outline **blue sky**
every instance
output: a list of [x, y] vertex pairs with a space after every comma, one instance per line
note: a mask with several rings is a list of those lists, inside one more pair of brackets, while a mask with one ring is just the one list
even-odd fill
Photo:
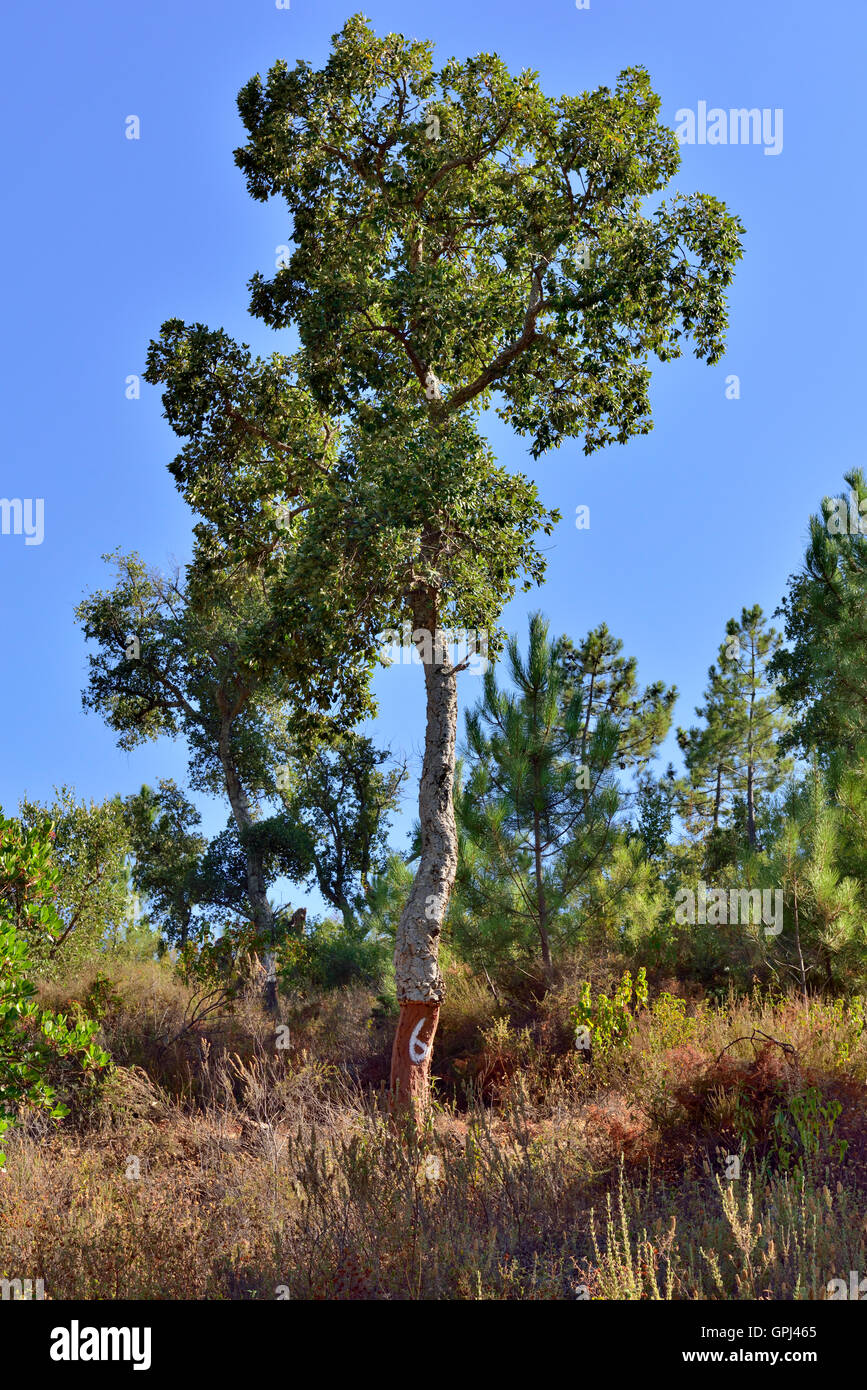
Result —
[[[188, 558], [191, 520], [165, 467], [176, 449], [155, 390], [143, 385], [140, 400], [126, 399], [126, 378], [142, 371], [148, 342], [168, 316], [208, 322], [267, 352], [287, 345], [248, 317], [246, 283], [257, 268], [269, 273], [288, 231], [283, 207], [253, 203], [231, 155], [243, 136], [234, 101], [241, 84], [280, 58], [320, 63], [354, 4], [295, 0], [287, 10], [268, 0], [151, 0], [148, 5], [17, 6], [5, 21], [6, 61], [2, 93], [7, 211], [2, 228], [4, 441], [0, 495], [45, 501], [43, 544], [26, 546], [23, 536], [0, 535], [4, 646], [0, 804], [10, 812], [24, 793], [46, 800], [61, 782], [97, 799], [186, 771], [185, 751], [164, 741], [124, 755], [100, 720], [80, 709], [86, 651], [72, 614], [77, 600], [108, 577], [100, 555], [119, 546], [162, 566]], [[689, 723], [728, 618], [756, 601], [771, 613], [802, 556], [809, 514], [864, 452], [852, 405], [863, 397], [864, 178], [856, 156], [861, 128], [866, 9], [852, 0], [732, 0], [725, 6], [685, 5], [669, 0], [594, 0], [582, 11], [570, 0], [441, 0], [431, 5], [368, 2], [363, 8], [379, 33], [396, 30], [435, 42], [437, 60], [495, 50], [515, 70], [532, 67], [551, 96], [614, 83], [621, 68], [646, 65], [670, 126], [679, 109], [753, 107], [783, 110], [783, 148], [774, 156], [758, 145], [685, 145], [677, 187], [721, 196], [747, 226], [746, 251], [733, 289], [727, 354], [714, 369], [688, 358], [654, 372], [654, 433], [586, 459], [577, 440], [534, 465], [522, 442], [493, 418], [489, 434], [502, 460], [537, 476], [545, 504], [560, 508], [564, 519], [548, 544], [548, 582], [509, 605], [504, 622], [521, 632], [533, 607], [576, 639], [603, 619], [638, 660], [641, 681], [663, 678], [681, 690], [675, 721]], [[422, 672], [397, 666], [379, 676], [378, 738], [416, 761], [423, 741]], [[478, 680], [461, 677], [462, 706], [477, 698]], [[573, 526], [578, 504], [590, 505], [590, 530]], [[140, 140], [124, 138], [129, 115], [140, 117]], [[726, 377], [739, 376], [741, 399], [726, 399]], [[226, 813], [214, 807], [207, 826], [220, 829]]]

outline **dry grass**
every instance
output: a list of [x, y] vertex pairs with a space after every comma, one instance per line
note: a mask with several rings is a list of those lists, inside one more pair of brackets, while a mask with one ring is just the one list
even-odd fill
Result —
[[[580, 981], [568, 975], [536, 1004], [496, 997], [487, 982], [456, 974], [438, 1045], [438, 1104], [421, 1144], [395, 1133], [381, 1106], [391, 1030], [363, 989], [282, 1001], [284, 1048], [251, 996], [187, 1029], [192, 995], [162, 966], [127, 966], [94, 992], [88, 977], [51, 988], [53, 1006], [95, 1008], [117, 1068], [97, 1100], [76, 1109], [58, 1130], [26, 1115], [10, 1137], [0, 1188], [0, 1274], [43, 1279], [50, 1298], [303, 1299], [822, 1298], [830, 1280], [867, 1267], [865, 1086], [867, 1050], [860, 1007], [814, 1003], [807, 1018], [797, 1001], [734, 1003], [717, 1010], [656, 993], [627, 1044], [589, 1062], [571, 1046], [569, 1014]], [[725, 1177], [738, 1158], [741, 1177]]]

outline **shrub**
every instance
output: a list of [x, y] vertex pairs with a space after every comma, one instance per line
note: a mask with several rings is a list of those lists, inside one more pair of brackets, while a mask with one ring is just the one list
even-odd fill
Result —
[[19, 823], [0, 816], [0, 1134], [6, 1131], [24, 1102], [44, 1108], [56, 1119], [68, 1113], [68, 1107], [59, 1100], [48, 1078], [56, 1072], [70, 1085], [80, 1084], [108, 1067], [109, 1057], [92, 1041], [99, 1023], [83, 1017], [70, 1024], [64, 1015], [40, 1008], [34, 998], [37, 989], [26, 978], [31, 969], [26, 934], [54, 939], [64, 929], [52, 903], [58, 875], [51, 861], [51, 831], [37, 827], [23, 829]]
[[576, 1048], [590, 1046], [600, 1056], [605, 1057], [615, 1048], [627, 1042], [634, 1028], [633, 1008], [647, 1008], [648, 994], [645, 968], [641, 966], [633, 983], [630, 970], [625, 971], [612, 998], [600, 991], [593, 1002], [590, 982], [584, 983], [578, 1005], [571, 1011], [576, 1031]]
[[278, 970], [281, 984], [288, 988], [308, 988], [328, 990], [359, 984], [378, 989], [383, 985], [389, 965], [389, 944], [385, 940], [348, 929], [341, 923], [328, 918], [313, 923], [303, 936], [288, 935], [281, 944], [278, 954]]

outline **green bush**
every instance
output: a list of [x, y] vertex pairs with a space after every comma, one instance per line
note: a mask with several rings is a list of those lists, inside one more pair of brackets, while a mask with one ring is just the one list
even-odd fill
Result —
[[388, 970], [391, 949], [388, 940], [348, 930], [342, 923], [328, 918], [313, 923], [302, 937], [288, 936], [282, 944], [278, 953], [278, 971], [281, 984], [289, 988], [337, 989], [352, 984], [363, 984], [378, 989], [382, 986]]
[[92, 1041], [99, 1025], [96, 1020], [80, 1017], [70, 1024], [64, 1015], [40, 1008], [34, 1000], [35, 988], [26, 978], [31, 969], [28, 945], [30, 939], [52, 942], [65, 928], [54, 907], [58, 874], [52, 859], [52, 832], [48, 826], [24, 826], [0, 815], [0, 1135], [7, 1130], [24, 1102], [46, 1108], [56, 1119], [68, 1113], [68, 1107], [60, 1102], [47, 1077], [58, 1074], [75, 1085], [109, 1068], [109, 1056]]
[[576, 1047], [585, 1046], [588, 1039], [591, 1048], [601, 1057], [607, 1056], [612, 1050], [628, 1041], [635, 1026], [633, 1009], [647, 1008], [648, 994], [645, 968], [641, 966], [633, 983], [630, 970], [625, 971], [612, 998], [600, 991], [593, 1001], [590, 981], [584, 981], [578, 1003], [571, 1012], [576, 1032]]

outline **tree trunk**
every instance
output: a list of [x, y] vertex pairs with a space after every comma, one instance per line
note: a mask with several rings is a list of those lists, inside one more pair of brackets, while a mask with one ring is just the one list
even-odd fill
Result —
[[748, 743], [747, 822], [748, 841], [750, 849], [754, 849], [756, 845], [756, 835], [754, 805], [754, 710], [756, 687], [755, 660], [756, 642], [754, 635], [751, 644], [751, 677], [748, 730]]
[[537, 905], [537, 923], [541, 944], [542, 957], [546, 980], [549, 979], [552, 963], [547, 929], [548, 913], [544, 889], [540, 817], [538, 808], [539, 786], [538, 768], [534, 766], [534, 785], [537, 803], [534, 807], [534, 847], [535, 881]]
[[[278, 1014], [278, 1000], [274, 950], [275, 922], [274, 913], [268, 900], [262, 858], [250, 846], [245, 846], [247, 881], [247, 897], [254, 925], [263, 942], [263, 963], [266, 976], [263, 993], [263, 1007], [270, 1016], [276, 1018]], [[251, 827], [254, 823], [248, 798], [238, 775], [231, 752], [229, 719], [224, 719], [220, 730], [219, 749], [228, 794], [235, 822], [241, 832]]]
[[825, 969], [826, 979], [826, 983], [829, 993], [834, 993], [834, 982], [830, 950], [823, 942], [821, 948], [821, 955]]
[[403, 998], [400, 1002], [400, 1014], [393, 1045], [391, 1063], [391, 1103], [393, 1112], [409, 1114], [414, 1122], [417, 1132], [422, 1128], [430, 1104], [430, 1070], [434, 1037], [438, 1024], [440, 1001], [432, 999], [421, 1001]]
[[714, 832], [718, 828], [719, 816], [721, 804], [721, 791], [722, 765], [720, 762], [717, 766], [715, 796], [713, 814], [713, 828]]
[[426, 730], [424, 758], [419, 790], [421, 854], [417, 873], [397, 928], [394, 962], [400, 1017], [393, 1048], [391, 1070], [391, 1102], [393, 1110], [410, 1111], [417, 1128], [421, 1128], [429, 1106], [429, 1084], [432, 1047], [445, 987], [438, 966], [439, 936], [457, 871], [457, 837], [453, 805], [457, 711], [457, 679], [446, 644], [437, 630], [437, 607], [434, 595], [415, 593], [412, 605], [414, 631], [432, 634], [429, 643], [421, 645], [426, 695]]
[[756, 833], [754, 809], [754, 768], [751, 760], [748, 766], [747, 795], [747, 823], [748, 843], [750, 848], [754, 850], [756, 843]]
[[794, 926], [796, 946], [798, 952], [802, 992], [805, 1009], [805, 1013], [809, 1013], [809, 1004], [807, 990], [806, 973], [800, 938], [797, 886], [795, 886], [793, 895], [794, 913]]

